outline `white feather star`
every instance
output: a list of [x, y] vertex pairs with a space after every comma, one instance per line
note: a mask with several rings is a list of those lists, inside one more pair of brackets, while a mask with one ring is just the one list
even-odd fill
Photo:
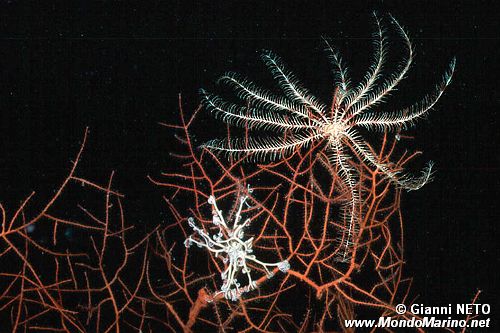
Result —
[[202, 90], [204, 106], [225, 122], [232, 125], [282, 133], [275, 137], [211, 140], [202, 147], [236, 156], [246, 155], [255, 160], [271, 160], [291, 154], [297, 148], [311, 146], [312, 143], [322, 140], [326, 142], [326, 153], [331, 164], [337, 166], [341, 177], [351, 191], [350, 209], [347, 215], [349, 220], [348, 235], [345, 239], [345, 248], [343, 260], [347, 260], [347, 254], [352, 243], [351, 239], [356, 227], [355, 206], [360, 201], [356, 186], [357, 182], [354, 169], [348, 163], [352, 151], [365, 162], [375, 167], [389, 179], [402, 188], [409, 190], [417, 190], [429, 181], [432, 171], [432, 162], [428, 163], [420, 177], [413, 177], [400, 171], [393, 171], [389, 165], [380, 161], [372, 152], [357, 129], [363, 127], [369, 130], [395, 130], [412, 126], [433, 107], [449, 84], [455, 67], [455, 59], [452, 60], [440, 83], [436, 85], [433, 91], [418, 102], [398, 111], [388, 112], [375, 109], [392, 90], [402, 81], [410, 67], [414, 54], [408, 34], [391, 15], [390, 19], [405, 42], [408, 54], [396, 72], [386, 77], [382, 72], [385, 63], [387, 42], [386, 33], [379, 18], [374, 15], [377, 28], [374, 37], [375, 53], [374, 60], [359, 86], [353, 87], [340, 56], [325, 38], [326, 48], [335, 71], [336, 88], [332, 105], [329, 109], [300, 84], [296, 77], [285, 67], [280, 58], [268, 51], [262, 53], [262, 58], [286, 96], [279, 97], [264, 89], [259, 88], [249, 81], [234, 73], [227, 73], [218, 80], [232, 87], [240, 98], [246, 102], [246, 106], [234, 104]]

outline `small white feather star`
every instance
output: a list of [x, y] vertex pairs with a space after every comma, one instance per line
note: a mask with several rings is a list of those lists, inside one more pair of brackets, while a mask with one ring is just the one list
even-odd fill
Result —
[[[287, 260], [276, 263], [266, 263], [259, 260], [253, 253], [252, 245], [253, 237], [244, 240], [244, 228], [249, 225], [251, 219], [247, 219], [241, 223], [242, 218], [241, 213], [244, 205], [248, 197], [244, 196], [240, 197], [239, 207], [234, 219], [232, 227], [228, 226], [222, 214], [222, 211], [218, 209], [215, 197], [210, 195], [208, 202], [212, 207], [213, 216], [212, 223], [219, 228], [218, 234], [211, 237], [208, 233], [196, 225], [193, 218], [189, 218], [188, 222], [191, 227], [199, 237], [196, 239], [189, 235], [184, 244], [187, 248], [194, 244], [201, 248], [205, 248], [217, 258], [222, 254], [222, 260], [226, 268], [221, 274], [222, 284], [220, 291], [214, 294], [214, 297], [221, 293], [229, 300], [236, 301], [245, 293], [257, 288], [257, 283], [252, 279], [251, 272], [248, 262], [261, 266], [266, 273], [268, 278], [273, 277], [273, 267], [277, 267], [280, 271], [285, 272], [289, 271], [290, 266]], [[248, 282], [243, 288], [237, 278], [240, 273], [246, 274]]]

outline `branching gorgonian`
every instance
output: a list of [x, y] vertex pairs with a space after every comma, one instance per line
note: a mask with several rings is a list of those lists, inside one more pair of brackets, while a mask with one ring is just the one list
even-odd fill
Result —
[[411, 65], [414, 54], [408, 34], [391, 15], [390, 21], [405, 43], [407, 55], [394, 73], [387, 75], [384, 71], [387, 48], [387, 33], [380, 18], [374, 15], [377, 29], [374, 35], [374, 60], [363, 79], [357, 86], [352, 84], [347, 70], [338, 52], [334, 49], [329, 41], [325, 38], [326, 50], [334, 68], [335, 78], [335, 89], [333, 101], [330, 107], [323, 103], [302, 86], [292, 72], [287, 69], [279, 57], [268, 51], [263, 52], [262, 58], [283, 91], [283, 96], [276, 96], [269, 91], [258, 87], [248, 80], [235, 73], [226, 73], [218, 81], [233, 88], [242, 101], [242, 105], [232, 103], [202, 90], [204, 106], [223, 121], [229, 124], [250, 129], [265, 130], [281, 134], [276, 136], [255, 137], [250, 135], [241, 139], [216, 139], [203, 144], [207, 149], [223, 152], [233, 156], [247, 156], [255, 160], [270, 160], [289, 155], [298, 148], [311, 146], [314, 142], [325, 141], [325, 152], [331, 164], [337, 168], [339, 175], [350, 190], [351, 196], [347, 217], [349, 226], [347, 237], [343, 237], [345, 245], [344, 260], [348, 259], [348, 253], [357, 224], [355, 210], [359, 202], [356, 173], [347, 160], [356, 155], [364, 162], [376, 168], [389, 179], [400, 187], [409, 190], [419, 189], [430, 179], [432, 163], [428, 163], [420, 176], [414, 177], [394, 168], [391, 164], [380, 161], [360, 134], [360, 128], [377, 131], [392, 131], [411, 126], [428, 113], [438, 100], [451, 80], [455, 65], [455, 59], [452, 60], [440, 83], [436, 85], [433, 91], [416, 103], [397, 111], [385, 111], [376, 109], [404, 78]]
[[[187, 248], [194, 244], [201, 248], [205, 248], [217, 258], [221, 257], [222, 262], [224, 263], [225, 269], [221, 274], [222, 284], [221, 289], [212, 296], [215, 297], [219, 294], [223, 294], [225, 298], [236, 302], [243, 294], [257, 288], [258, 286], [256, 281], [252, 279], [250, 265], [259, 266], [266, 274], [268, 278], [272, 278], [274, 266], [283, 272], [287, 272], [290, 266], [287, 260], [276, 263], [266, 263], [256, 258], [253, 252], [252, 245], [253, 237], [244, 240], [244, 228], [249, 225], [251, 219], [247, 219], [242, 222], [241, 212], [249, 196], [241, 196], [238, 209], [231, 227], [227, 225], [221, 211], [217, 206], [215, 197], [210, 196], [208, 202], [212, 207], [212, 224], [218, 227], [218, 233], [212, 236], [206, 231], [196, 225], [193, 218], [188, 219], [189, 225], [197, 235], [197, 237], [189, 236], [184, 243]], [[248, 280], [247, 285], [242, 286], [238, 279], [240, 273], [245, 274]]]

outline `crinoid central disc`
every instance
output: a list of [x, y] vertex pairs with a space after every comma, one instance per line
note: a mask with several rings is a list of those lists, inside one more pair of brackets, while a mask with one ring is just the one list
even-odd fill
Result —
[[346, 127], [343, 123], [331, 123], [326, 125], [325, 125], [322, 130], [325, 135], [331, 140], [335, 141], [339, 140], [344, 133], [345, 133]]

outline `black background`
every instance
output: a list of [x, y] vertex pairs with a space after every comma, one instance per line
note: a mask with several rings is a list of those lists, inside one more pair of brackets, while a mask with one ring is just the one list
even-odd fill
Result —
[[[435, 160], [437, 173], [434, 181], [420, 190], [403, 195], [403, 212], [405, 216], [407, 275], [415, 277], [414, 291], [420, 303], [433, 306], [469, 302], [478, 288], [484, 291], [478, 303], [492, 303], [492, 318], [499, 317], [500, 307], [494, 305], [499, 295], [499, 203], [500, 174], [499, 151], [499, 20], [494, 1], [431, 1], [357, 2], [347, 1], [229, 2], [199, 1], [195, 3], [180, 1], [128, 3], [96, 2], [67, 3], [2, 1], [0, 5], [0, 198], [10, 209], [32, 190], [36, 190], [40, 202], [51, 193], [64, 177], [78, 148], [86, 126], [90, 126], [90, 137], [80, 169], [82, 174], [103, 181], [111, 170], [116, 170], [116, 187], [127, 195], [126, 206], [129, 221], [146, 229], [169, 220], [159, 192], [147, 181], [146, 174], [157, 175], [172, 162], [168, 155], [173, 133], [157, 125], [161, 121], [171, 122], [178, 117], [177, 99], [180, 92], [187, 111], [199, 103], [198, 88], [218, 91], [215, 81], [224, 71], [232, 70], [243, 73], [265, 85], [273, 84], [258, 57], [262, 49], [271, 49], [281, 56], [312, 91], [328, 101], [331, 91], [331, 77], [319, 37], [323, 35], [333, 37], [351, 68], [354, 78], [360, 78], [371, 60], [372, 49], [369, 37], [373, 30], [372, 10], [394, 15], [409, 32], [417, 54], [412, 70], [388, 105], [404, 105], [431, 91], [453, 56], [457, 56], [457, 69], [451, 85], [429, 116], [408, 132], [416, 137], [411, 148], [424, 151], [422, 161]], [[195, 138], [200, 142], [218, 135], [223, 127], [204, 112], [199, 120], [206, 124]], [[395, 40], [390, 44], [397, 54], [402, 46]]]

